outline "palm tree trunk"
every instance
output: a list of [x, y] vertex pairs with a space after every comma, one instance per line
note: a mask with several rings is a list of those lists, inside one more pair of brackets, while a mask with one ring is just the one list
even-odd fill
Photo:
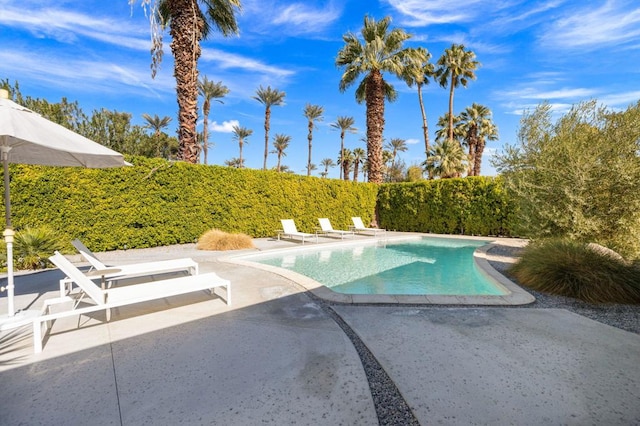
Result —
[[422, 84], [417, 84], [419, 102], [422, 116], [423, 128], [422, 126], [423, 131], [423, 135], [425, 144], [425, 159], [426, 157], [428, 160], [429, 144], [428, 127], [426, 113], [424, 107], [422, 95], [422, 89], [421, 91]]
[[202, 147], [204, 156], [204, 165], [208, 164], [208, 124], [209, 109], [205, 106], [204, 110], [203, 137]]
[[242, 155], [243, 142], [242, 139], [239, 139], [239, 161], [241, 169], [243, 167], [244, 167]]
[[452, 74], [451, 77], [450, 91], [449, 98], [449, 122], [448, 137], [450, 141], [453, 141], [454, 137], [453, 136], [453, 108], [454, 86], [454, 78]]
[[280, 172], [281, 170], [281, 153], [278, 153], [277, 158], [277, 172]]
[[[344, 151], [344, 140], [345, 132], [343, 129], [341, 132], [341, 139], [340, 158], [340, 163], [342, 166], [344, 159], [343, 155]], [[341, 166], [340, 170], [340, 174], [339, 178], [342, 179], [343, 177], [343, 171]]]
[[481, 170], [481, 162], [484, 149], [485, 145], [485, 141], [481, 139], [477, 141], [474, 162], [474, 176], [480, 176]]
[[355, 162], [354, 163], [354, 175], [353, 180], [354, 182], [358, 182], [359, 166], [359, 162], [357, 161]]
[[367, 76], [366, 93], [366, 114], [367, 136], [367, 154], [369, 165], [369, 182], [378, 183], [383, 183], [383, 177], [382, 141], [384, 126], [384, 81], [380, 71], [374, 70]]
[[177, 99], [179, 108], [178, 115], [179, 126], [178, 135], [180, 145], [178, 159], [194, 164], [198, 162], [199, 152], [196, 127], [197, 119], [197, 103], [198, 91], [197, 84], [198, 78], [197, 61], [201, 54], [201, 49], [199, 43], [204, 23], [199, 19], [197, 11], [198, 6], [196, 0], [175, 0], [168, 3], [171, 18], [170, 25], [170, 33], [172, 37], [171, 48], [174, 58], [174, 73], [176, 80]]
[[[264, 126], [265, 132], [265, 144], [264, 155], [263, 170], [267, 170], [268, 147], [269, 136], [270, 122], [270, 108], [271, 107], [267, 106], [265, 112], [265, 122]], [[278, 170], [279, 172], [279, 168], [278, 166]]]
[[307, 172], [307, 176], [310, 176], [311, 169], [312, 147], [312, 139], [313, 123], [310, 119], [308, 125], [308, 157]]

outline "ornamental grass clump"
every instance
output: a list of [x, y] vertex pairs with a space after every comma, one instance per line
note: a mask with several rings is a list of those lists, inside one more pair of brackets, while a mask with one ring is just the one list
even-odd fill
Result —
[[199, 239], [196, 246], [200, 250], [211, 250], [220, 251], [246, 249], [255, 248], [251, 237], [245, 234], [239, 233], [228, 233], [217, 229], [213, 229], [204, 233]]
[[640, 267], [638, 263], [633, 264], [615, 255], [588, 245], [568, 240], [547, 240], [529, 244], [525, 249], [520, 260], [510, 268], [509, 272], [522, 284], [536, 291], [576, 298], [591, 303], [607, 303], [640, 304]]

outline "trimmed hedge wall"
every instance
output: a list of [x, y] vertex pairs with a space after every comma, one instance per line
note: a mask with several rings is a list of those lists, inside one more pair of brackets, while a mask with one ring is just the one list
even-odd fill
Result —
[[134, 166], [114, 169], [96, 169], [11, 165], [12, 220], [15, 229], [45, 225], [60, 233], [64, 242], [78, 237], [93, 250], [100, 251], [126, 248], [140, 248], [193, 242], [208, 229], [216, 228], [229, 232], [242, 232], [254, 237], [274, 236], [280, 227], [280, 219], [294, 218], [300, 231], [313, 232], [318, 225], [317, 217], [329, 217], [335, 229], [347, 229], [353, 216], [361, 216], [365, 224], [370, 222], [377, 208], [379, 226], [390, 230], [428, 232], [445, 234], [510, 235], [513, 208], [507, 198], [500, 180], [486, 177], [425, 181], [413, 183], [375, 185], [258, 170], [189, 164], [142, 157], [127, 157]]
[[382, 185], [379, 191], [377, 208], [380, 227], [392, 230], [435, 233], [440, 234], [493, 235], [510, 236], [515, 210], [513, 203], [509, 201], [500, 178], [484, 177], [469, 177], [465, 178], [431, 180], [411, 183], [389, 184]]
[[93, 169], [11, 165], [12, 221], [15, 229], [46, 225], [59, 232], [66, 242], [78, 237], [90, 248], [97, 251], [130, 248], [139, 248], [193, 242], [208, 229], [216, 228], [229, 232], [242, 232], [255, 237], [274, 236], [280, 227], [280, 219], [294, 218], [300, 231], [313, 232], [318, 225], [317, 217], [329, 217], [336, 228], [345, 228], [351, 224], [350, 216], [360, 216], [369, 221], [374, 213], [378, 187], [375, 185], [257, 170], [189, 164], [141, 157], [128, 158], [134, 166], [114, 169]]

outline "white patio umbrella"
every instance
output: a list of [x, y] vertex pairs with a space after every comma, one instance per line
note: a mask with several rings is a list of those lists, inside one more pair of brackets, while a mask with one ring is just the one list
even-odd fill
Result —
[[48, 120], [36, 113], [9, 100], [7, 90], [0, 90], [0, 149], [4, 172], [4, 191], [6, 228], [3, 235], [7, 246], [7, 280], [8, 316], [0, 316], [0, 330], [25, 323], [33, 312], [20, 311], [17, 316], [14, 307], [13, 244], [14, 232], [11, 225], [11, 214], [8, 164], [12, 163], [57, 166], [79, 166], [91, 168], [99, 168], [118, 167], [126, 164], [121, 154]]

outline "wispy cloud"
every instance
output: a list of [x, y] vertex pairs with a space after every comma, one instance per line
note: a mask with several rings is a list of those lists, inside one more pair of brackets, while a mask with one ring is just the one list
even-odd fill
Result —
[[591, 3], [582, 3], [580, 9], [565, 10], [565, 15], [548, 26], [545, 32], [541, 37], [541, 43], [560, 48], [590, 50], [607, 47], [614, 45], [618, 47], [625, 43], [633, 43], [637, 49], [637, 40], [640, 35], [640, 9], [636, 0], [607, 0], [600, 7], [596, 7]]
[[410, 26], [426, 26], [434, 24], [443, 24], [461, 22], [468, 22], [474, 19], [477, 12], [475, 7], [481, 3], [481, 0], [436, 0], [432, 1], [416, 0], [386, 0], [388, 4], [399, 12], [405, 17], [402, 22], [403, 25]]
[[342, 11], [342, 3], [331, 1], [321, 5], [315, 5], [313, 1], [300, 2], [266, 1], [249, 1], [243, 3], [245, 10], [245, 16], [253, 22], [250, 31], [262, 34], [270, 33], [270, 37], [277, 36], [296, 37], [301, 35], [308, 36], [314, 35], [319, 36], [341, 17]]
[[240, 69], [269, 75], [279, 79], [290, 77], [296, 73], [292, 70], [269, 65], [260, 61], [241, 55], [225, 52], [218, 49], [209, 48], [205, 48], [202, 53], [201, 60], [216, 63], [222, 69]]
[[534, 87], [525, 87], [525, 88], [504, 92], [502, 95], [507, 98], [513, 98], [539, 100], [570, 99], [582, 99], [595, 96], [598, 92], [594, 89], [578, 88], [562, 88], [554, 90], [549, 90], [543, 91]]
[[405, 140], [405, 143], [409, 145], [412, 145], [420, 143], [421, 142], [417, 139], [413, 138], [408, 138], [410, 139]]

